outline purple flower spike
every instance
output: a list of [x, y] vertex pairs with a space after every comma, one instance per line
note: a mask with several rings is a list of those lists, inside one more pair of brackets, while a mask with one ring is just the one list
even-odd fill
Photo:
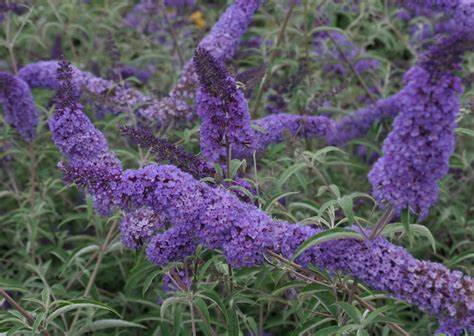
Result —
[[36, 129], [39, 119], [39, 112], [36, 107], [28, 85], [23, 80], [8, 73], [0, 72], [0, 102], [3, 106], [5, 121], [18, 131], [18, 132], [25, 141], [30, 142], [36, 137]]
[[255, 148], [257, 152], [262, 152], [270, 145], [284, 141], [289, 136], [297, 136], [308, 139], [318, 137], [323, 138], [323, 139], [333, 134], [335, 125], [331, 119], [323, 116], [307, 116], [288, 114], [274, 114], [254, 121], [254, 125], [257, 126], [255, 132]]
[[197, 48], [193, 59], [195, 68], [199, 78], [200, 86], [197, 96], [197, 111], [202, 120], [201, 127], [201, 148], [204, 156], [213, 161], [218, 161], [226, 156], [226, 146], [230, 146], [232, 150], [241, 151], [246, 148], [252, 148], [253, 132], [250, 126], [250, 116], [246, 100], [242, 91], [237, 88], [237, 84], [235, 80], [230, 74], [222, 63], [218, 62], [209, 52], [202, 48]]
[[[168, 98], [161, 100], [146, 96], [139, 91], [132, 88], [123, 87], [112, 81], [103, 79], [92, 74], [72, 67], [72, 82], [75, 88], [74, 95], [78, 97], [84, 92], [88, 93], [94, 97], [98, 97], [105, 101], [110, 112], [115, 113], [127, 111], [134, 108], [137, 116], [160, 125], [166, 124], [172, 120], [181, 120], [186, 118], [189, 113], [189, 108], [186, 103], [172, 98]], [[55, 90], [59, 89], [60, 83], [56, 76], [59, 65], [59, 61], [43, 61], [27, 65], [19, 71], [19, 77], [23, 79], [32, 88], [40, 87]]]
[[426, 216], [431, 205], [436, 201], [438, 194], [437, 181], [448, 172], [448, 160], [454, 149], [454, 136], [455, 120], [460, 108], [459, 97], [462, 91], [460, 80], [450, 74], [441, 74], [435, 77], [422, 68], [418, 67], [408, 72], [405, 77], [407, 84], [399, 98], [400, 113], [395, 119], [393, 129], [385, 141], [383, 147], [383, 157], [377, 161], [369, 175], [369, 179], [373, 187], [374, 196], [381, 202], [387, 202], [393, 205], [399, 210], [409, 208], [422, 217]]
[[[397, 96], [400, 113], [395, 119], [393, 129], [384, 142], [383, 149], [384, 155], [374, 165], [369, 175], [369, 179], [373, 187], [373, 194], [379, 202], [392, 204], [398, 211], [408, 208], [423, 218], [438, 197], [438, 181], [448, 172], [449, 158], [454, 150], [456, 120], [460, 107], [460, 96], [463, 91], [460, 79], [451, 73], [458, 68], [462, 53], [468, 50], [474, 50], [472, 34], [461, 32], [442, 40], [423, 55], [419, 64], [405, 74], [405, 87]], [[454, 53], [452, 57], [443, 57], [441, 62], [438, 58]]]

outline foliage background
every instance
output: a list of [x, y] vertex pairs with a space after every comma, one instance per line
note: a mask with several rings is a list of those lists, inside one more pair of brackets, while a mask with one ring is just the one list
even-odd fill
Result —
[[[437, 326], [434, 319], [421, 313], [411, 306], [365, 287], [340, 274], [330, 276], [319, 270], [312, 270], [326, 280], [321, 284], [307, 281], [299, 270], [270, 256], [264, 266], [230, 271], [219, 251], [200, 250], [184, 264], [176, 264], [160, 269], [147, 262], [143, 251], [133, 252], [122, 247], [118, 231], [119, 213], [104, 219], [94, 213], [90, 199], [74, 187], [66, 186], [56, 165], [61, 158], [53, 143], [46, 122], [52, 110], [48, 103], [53, 93], [35, 89], [35, 99], [42, 113], [37, 139], [30, 146], [21, 141], [13, 130], [0, 120], [0, 184], [0, 287], [6, 290], [26, 309], [35, 315], [36, 323], [32, 325], [4, 302], [0, 311], [0, 331], [10, 335], [37, 334], [46, 327], [54, 335], [189, 335], [194, 328], [202, 335], [328, 335], [335, 333], [350, 335], [395, 335], [387, 323], [396, 322], [413, 335], [431, 335]], [[264, 92], [264, 101], [280, 86], [287, 86], [297, 76], [296, 84], [282, 94], [291, 113], [306, 113], [314, 100], [323, 97], [331, 102], [332, 109], [321, 107], [318, 112], [341, 116], [365, 104], [356, 98], [364, 94], [353, 75], [340, 78], [325, 75], [312, 45], [316, 19], [325, 13], [330, 19], [330, 25], [345, 31], [354, 43], [380, 62], [380, 69], [363, 75], [364, 81], [379, 88], [382, 96], [397, 92], [403, 74], [415, 60], [419, 45], [410, 41], [410, 27], [396, 16], [396, 9], [385, 1], [359, 1], [353, 11], [348, 4], [321, 0], [302, 0], [292, 13], [282, 45], [274, 45], [288, 8], [287, 0], [267, 1], [258, 12], [245, 40], [259, 35], [264, 42], [258, 50], [244, 45], [230, 67], [237, 72], [269, 62], [269, 89]], [[0, 70], [13, 71], [13, 62], [18, 67], [42, 59], [49, 59], [55, 41], [60, 34], [64, 55], [82, 70], [98, 69], [104, 77], [113, 64], [108, 42], [111, 38], [119, 50], [121, 62], [144, 67], [151, 63], [157, 69], [147, 85], [135, 84], [143, 91], [160, 96], [168, 92], [179, 76], [180, 66], [169, 38], [164, 43], [123, 25], [122, 18], [133, 5], [133, 1], [38, 0], [22, 16], [6, 15], [1, 25]], [[272, 147], [253, 162], [234, 162], [259, 188], [258, 205], [273, 216], [294, 222], [315, 223], [330, 227], [346, 227], [351, 208], [360, 222], [375, 223], [381, 214], [366, 195], [371, 191], [367, 178], [372, 162], [356, 154], [360, 145], [367, 146], [369, 154], [378, 152], [391, 123], [374, 125], [366, 137], [352, 142], [338, 150], [317, 141], [299, 141], [295, 139]], [[473, 204], [474, 176], [472, 72], [474, 68], [474, 58], [470, 54], [463, 68], [466, 88], [457, 134], [457, 148], [451, 160], [450, 173], [442, 180], [439, 200], [423, 223], [405, 212], [399, 219], [399, 232], [391, 235], [392, 241], [408, 248], [416, 257], [438, 262], [472, 275], [473, 267]], [[198, 1], [197, 6], [177, 14], [182, 22], [177, 29], [179, 47], [186, 60], [192, 56], [193, 48], [227, 5], [226, 1]], [[118, 131], [118, 126], [132, 122], [124, 115], [97, 118], [91, 109], [90, 115], [128, 167], [137, 167], [153, 160], [147, 151], [130, 144]], [[182, 130], [172, 128], [160, 129], [158, 133], [199, 153], [199, 129], [197, 124]], [[191, 277], [189, 289], [173, 290], [164, 287], [163, 277], [177, 268]], [[355, 287], [359, 296], [379, 309], [371, 313], [351, 299]], [[207, 27], [199, 28], [188, 16], [195, 11], [202, 11]], [[261, 107], [252, 117], [266, 115], [265, 109]], [[276, 47], [279, 52], [273, 61], [270, 56]], [[340, 291], [341, 285], [351, 290]], [[249, 105], [255, 104], [255, 94]]]

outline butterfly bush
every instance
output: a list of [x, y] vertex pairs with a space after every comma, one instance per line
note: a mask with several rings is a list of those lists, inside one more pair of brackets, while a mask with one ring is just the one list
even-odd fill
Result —
[[3, 107], [4, 117], [6, 122], [16, 129], [23, 139], [28, 142], [32, 141], [36, 135], [36, 128], [38, 124], [39, 116], [39, 112], [36, 106], [32, 95], [27, 83], [26, 83], [20, 78], [4, 72], [0, 72], [0, 103]]
[[[467, 31], [473, 30], [474, 24], [474, 3], [469, 0], [431, 0], [425, 1], [405, 0], [398, 1], [403, 7], [402, 11], [400, 15], [402, 19], [407, 20], [411, 19], [416, 16], [426, 16], [433, 20], [432, 24], [422, 24], [413, 28], [415, 40], [423, 42], [432, 37], [442, 35], [448, 36], [461, 28]], [[444, 15], [439, 16], [440, 13]]]
[[[235, 267], [252, 266], [263, 263], [265, 251], [271, 250], [290, 257], [301, 243], [322, 230], [274, 220], [252, 204], [241, 202], [236, 196], [221, 188], [214, 188], [171, 165], [150, 164], [140, 169], [123, 170], [117, 159], [113, 165], [102, 157], [116, 158], [114, 154], [107, 149], [107, 145], [102, 135], [93, 125], [69, 96], [73, 89], [66, 81], [58, 94], [62, 99], [50, 121], [52, 133], [58, 147], [69, 160], [61, 164], [66, 179], [86, 188], [95, 197], [100, 196], [103, 202], [131, 213], [134, 217], [124, 219], [121, 224], [122, 238], [127, 247], [136, 248], [144, 244], [149, 259], [160, 267], [170, 262], [182, 260], [193, 253], [198, 243], [208, 248], [222, 250], [229, 263]], [[458, 271], [451, 271], [439, 264], [416, 260], [403, 248], [394, 246], [379, 236], [373, 240], [346, 239], [328, 242], [312, 248], [296, 259], [304, 266], [310, 263], [333, 272], [341, 271], [357, 278], [378, 290], [387, 291], [400, 298], [439, 318], [442, 330], [448, 330], [453, 336], [465, 328], [473, 330], [474, 296], [474, 280]], [[63, 78], [68, 78], [72, 71], [65, 68]], [[84, 153], [81, 148], [89, 148], [88, 157]], [[90, 144], [97, 148], [90, 148]]]
[[[134, 109], [137, 116], [144, 120], [152, 121], [161, 124], [167, 124], [174, 120], [179, 120], [189, 117], [189, 105], [182, 100], [170, 97], [159, 99], [146, 96], [136, 89], [123, 87], [112, 81], [106, 80], [73, 67], [72, 80], [75, 88], [74, 95], [79, 97], [83, 91], [98, 97], [103, 97], [112, 103], [104, 107], [115, 113], [126, 110]], [[350, 140], [364, 135], [373, 123], [379, 120], [395, 116], [399, 112], [395, 105], [396, 95], [390, 99], [383, 99], [367, 107], [356, 111], [336, 122], [334, 132], [289, 132], [293, 135], [326, 137], [331, 143], [341, 145]], [[305, 118], [292, 116], [280, 112], [276, 117], [266, 117], [252, 122], [257, 126], [262, 126], [265, 130], [268, 126], [274, 128], [274, 132], [255, 132], [256, 150], [263, 151], [269, 145], [286, 139], [284, 134], [298, 126], [299, 121]], [[56, 73], [59, 66], [59, 61], [41, 61], [24, 66], [19, 72], [19, 77], [27, 83], [32, 88], [46, 88], [54, 90], [59, 89], [60, 84], [56, 77]], [[243, 148], [235, 148], [235, 154], [240, 153], [240, 156], [249, 156], [255, 149], [248, 144]], [[321, 121], [329, 126], [329, 121], [322, 117], [307, 117], [308, 120]]]
[[[99, 97], [105, 97], [110, 102], [108, 106], [111, 112], [116, 113], [133, 110], [139, 117], [160, 125], [167, 124], [172, 121], [187, 120], [193, 117], [194, 108], [189, 105], [187, 101], [194, 99], [197, 79], [191, 60], [185, 66], [177, 84], [168, 97], [161, 99], [146, 96], [137, 90], [123, 87], [114, 82], [103, 79], [74, 68], [74, 82], [79, 94], [84, 90]], [[246, 31], [253, 15], [260, 5], [260, 1], [250, 0], [236, 0], [222, 15], [200, 44], [213, 54], [218, 59], [230, 59], [235, 52], [241, 37]], [[56, 76], [58, 61], [42, 61], [27, 65], [20, 70], [19, 75], [31, 88], [39, 87], [56, 90], [59, 86]]]
[[268, 116], [253, 122], [254, 127], [252, 128], [247, 104], [243, 92], [238, 88], [235, 80], [229, 73], [223, 64], [215, 59], [209, 52], [202, 48], [197, 48], [194, 59], [194, 67], [198, 75], [200, 84], [196, 101], [197, 111], [202, 120], [200, 132], [201, 148], [204, 155], [212, 161], [218, 161], [226, 156], [226, 145], [230, 146], [234, 157], [244, 157], [251, 156], [254, 151], [262, 152], [271, 144], [281, 142], [289, 135], [294, 136], [298, 135], [307, 138], [319, 136], [324, 138], [333, 132], [334, 126], [333, 121], [323, 116], [303, 116], [287, 114], [277, 114]]

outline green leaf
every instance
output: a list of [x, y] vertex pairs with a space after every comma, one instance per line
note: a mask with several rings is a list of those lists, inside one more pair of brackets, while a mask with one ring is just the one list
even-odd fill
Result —
[[207, 335], [212, 335], [212, 332], [210, 328], [211, 323], [211, 319], [208, 308], [206, 304], [203, 299], [202, 299], [198, 297], [194, 299], [194, 303], [197, 308], [200, 312], [203, 320], [201, 328], [203, 328], [203, 332]]
[[273, 206], [280, 200], [288, 196], [294, 195], [296, 194], [300, 194], [297, 192], [287, 192], [277, 196], [271, 200], [268, 204], [265, 209], [265, 211], [270, 212]]
[[361, 317], [361, 313], [352, 305], [346, 302], [342, 301], [340, 302], [338, 302], [338, 304], [344, 311], [353, 321], [353, 322], [360, 323]]
[[297, 163], [287, 168], [281, 175], [279, 179], [278, 184], [279, 188], [281, 188], [286, 182], [289, 178], [295, 174], [300, 170], [308, 166], [304, 163]]
[[119, 319], [103, 319], [101, 320], [93, 321], [92, 323], [88, 323], [85, 327], [80, 329], [78, 333], [92, 332], [105, 329], [114, 328], [139, 328], [146, 329], [146, 327], [140, 324]]
[[473, 259], [474, 257], [474, 252], [467, 251], [463, 253], [462, 253], [459, 255], [446, 262], [445, 261], [446, 266], [450, 266], [451, 267], [461, 262], [462, 261], [469, 259]]
[[430, 230], [426, 226], [417, 224], [412, 224], [406, 225], [402, 223], [394, 223], [386, 226], [383, 230], [381, 234], [385, 236], [389, 236], [395, 233], [407, 233], [407, 227], [410, 232], [415, 233], [427, 238], [430, 242], [433, 250], [436, 254], [436, 243], [434, 238]]
[[[291, 333], [291, 336], [307, 335], [308, 332], [318, 327], [323, 324], [333, 321], [333, 319], [331, 318], [326, 318], [322, 319], [320, 318], [316, 318], [312, 320], [308, 322], [307, 322], [300, 326]], [[327, 330], [327, 331], [331, 330], [335, 327], [333, 326], [329, 327], [328, 327], [318, 330]], [[326, 334], [319, 334], [322, 336], [331, 335], [328, 333]], [[332, 328], [330, 329], [327, 328]]]
[[144, 297], [146, 292], [147, 292], [153, 281], [157, 276], [161, 274], [161, 270], [158, 270], [153, 272], [149, 275], [148, 275], [144, 282], [143, 288], [142, 290], [142, 294]]
[[163, 302], [160, 309], [160, 315], [163, 319], [165, 317], [166, 309], [167, 311], [168, 307], [176, 303], [183, 303], [187, 301], [185, 298], [181, 297], [170, 297], [163, 301]]
[[240, 333], [239, 324], [238, 318], [236, 312], [231, 308], [227, 310], [228, 321], [227, 322], [227, 327], [228, 335], [231, 336], [239, 336]]
[[211, 301], [214, 302], [225, 316], [226, 320], [228, 320], [226, 307], [223, 302], [215, 291], [207, 290], [209, 291], [204, 291], [197, 293], [197, 297], [198, 296]]
[[47, 321], [50, 322], [54, 320], [57, 317], [61, 315], [70, 311], [87, 308], [91, 308], [102, 309], [107, 310], [117, 315], [117, 316], [121, 316], [115, 310], [103, 304], [95, 303], [70, 303], [66, 305], [59, 308], [54, 311], [48, 316]]
[[335, 228], [336, 229], [327, 230], [319, 233], [313, 236], [308, 239], [302, 244], [301, 244], [295, 252], [291, 260], [293, 261], [305, 251], [319, 244], [329, 241], [337, 240], [342, 239], [353, 239], [364, 240], [363, 236], [356, 232], [343, 229]]
[[342, 209], [349, 222], [354, 223], [356, 222], [353, 211], [353, 199], [351, 196], [347, 195], [340, 198], [339, 197], [338, 202]]
[[459, 135], [463, 135], [471, 137], [474, 137], [474, 130], [463, 128], [456, 128], [455, 132]]

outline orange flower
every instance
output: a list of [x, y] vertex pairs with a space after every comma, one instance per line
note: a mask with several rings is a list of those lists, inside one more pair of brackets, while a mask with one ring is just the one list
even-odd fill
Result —
[[206, 22], [204, 19], [203, 14], [201, 11], [196, 11], [192, 13], [189, 18], [199, 29], [203, 29], [205, 28], [207, 23]]

